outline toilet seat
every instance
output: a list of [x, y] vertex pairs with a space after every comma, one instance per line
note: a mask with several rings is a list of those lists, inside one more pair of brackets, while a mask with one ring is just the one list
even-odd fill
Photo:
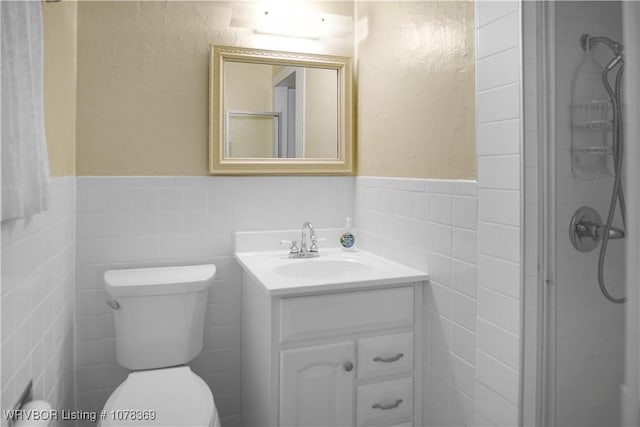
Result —
[[[207, 427], [220, 425], [212, 394], [206, 383], [186, 366], [180, 367], [131, 372], [123, 383], [118, 386], [108, 399], [101, 415], [100, 427], [121, 426], [140, 426]], [[155, 419], [131, 420], [134, 411], [141, 413], [155, 411]]]

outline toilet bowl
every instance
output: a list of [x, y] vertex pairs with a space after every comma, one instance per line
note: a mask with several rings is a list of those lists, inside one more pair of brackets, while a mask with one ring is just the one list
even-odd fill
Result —
[[165, 426], [187, 426], [220, 427], [220, 421], [215, 407], [212, 393], [206, 383], [186, 366], [171, 368], [159, 369], [148, 371], [139, 371], [130, 373], [127, 378], [111, 395], [105, 405], [102, 414], [101, 427], [150, 425]]
[[107, 303], [113, 310], [116, 341], [116, 357], [119, 364], [131, 370], [128, 376], [109, 397], [100, 415], [100, 427], [119, 426], [219, 427], [220, 423], [212, 394], [207, 384], [186, 365], [202, 351], [208, 290], [214, 280], [216, 269], [214, 265], [148, 268], [107, 271], [104, 276], [105, 289], [111, 298]]

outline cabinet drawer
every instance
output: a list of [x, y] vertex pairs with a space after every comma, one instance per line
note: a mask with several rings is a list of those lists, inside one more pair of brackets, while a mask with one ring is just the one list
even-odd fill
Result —
[[396, 288], [290, 298], [282, 299], [280, 306], [280, 342], [299, 339], [352, 333], [378, 329], [413, 325], [413, 286]]
[[358, 352], [358, 362], [357, 366], [359, 379], [367, 379], [387, 375], [409, 373], [413, 372], [413, 332], [367, 338], [360, 339], [357, 344]]
[[403, 378], [405, 379], [394, 380], [359, 386], [357, 392], [357, 426], [384, 425], [389, 425], [398, 424], [404, 419], [413, 418], [413, 383], [412, 378]]

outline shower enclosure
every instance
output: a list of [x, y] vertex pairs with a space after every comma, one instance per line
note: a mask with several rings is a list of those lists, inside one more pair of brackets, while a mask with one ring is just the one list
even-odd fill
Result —
[[624, 382], [626, 289], [625, 254], [629, 239], [626, 222], [637, 221], [637, 209], [633, 209], [627, 221], [626, 200], [629, 191], [637, 191], [637, 183], [630, 189], [625, 186], [627, 141], [625, 135], [626, 82], [626, 52], [623, 34], [623, 3], [615, 1], [523, 2], [524, 135], [525, 301], [524, 318], [522, 418], [524, 425], [553, 426], [615, 426], [621, 423], [621, 386]]

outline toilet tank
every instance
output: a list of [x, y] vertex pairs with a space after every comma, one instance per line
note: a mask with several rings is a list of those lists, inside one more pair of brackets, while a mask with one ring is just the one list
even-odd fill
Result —
[[208, 292], [217, 271], [214, 264], [202, 265], [128, 269], [107, 271], [104, 275], [105, 288], [111, 299], [108, 303], [113, 311], [115, 329], [117, 362], [130, 370], [152, 369], [185, 364], [192, 360], [201, 352], [203, 347], [204, 327]]

